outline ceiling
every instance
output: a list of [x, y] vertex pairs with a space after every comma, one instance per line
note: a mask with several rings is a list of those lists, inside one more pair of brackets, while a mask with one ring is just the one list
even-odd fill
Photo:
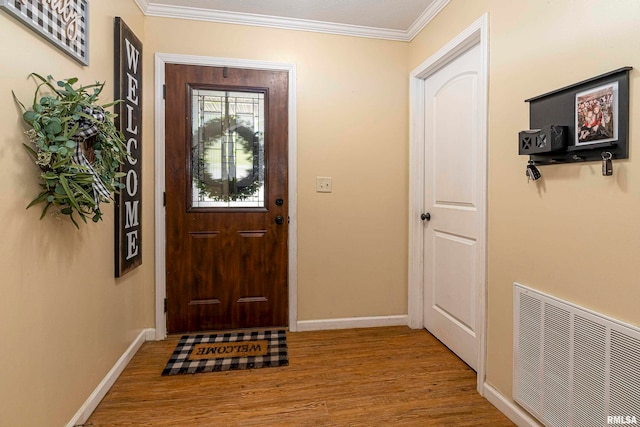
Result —
[[237, 24], [252, 25], [299, 30], [406, 41], [410, 41], [451, 0], [135, 0], [143, 12], [147, 15], [201, 20]]

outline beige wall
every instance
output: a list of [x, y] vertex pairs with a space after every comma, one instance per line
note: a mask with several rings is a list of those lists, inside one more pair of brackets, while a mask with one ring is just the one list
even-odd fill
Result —
[[[507, 396], [511, 396], [512, 358], [512, 283], [516, 281], [639, 326], [640, 316], [637, 306], [640, 299], [640, 264], [637, 260], [640, 253], [640, 185], [640, 161], [637, 157], [640, 124], [636, 119], [640, 90], [637, 86], [640, 64], [640, 3], [634, 0], [556, 0], [552, 1], [474, 0], [453, 0], [444, 10], [411, 44], [411, 68], [414, 68], [485, 13], [489, 12], [490, 32], [488, 251], [488, 352], [487, 380]], [[517, 132], [528, 127], [528, 106], [525, 99], [622, 67], [632, 65], [630, 103], [630, 160], [614, 161], [614, 177], [602, 177], [599, 163], [547, 166], [541, 167], [543, 181], [527, 184], [524, 172], [527, 158], [517, 155]]]
[[[0, 44], [0, 93], [5, 93], [0, 126], [5, 131], [0, 138], [0, 220], [4, 225], [4, 239], [0, 249], [3, 276], [0, 291], [0, 334], [5, 339], [0, 358], [3, 373], [0, 385], [0, 425], [62, 425], [70, 419], [142, 328], [154, 326], [153, 190], [154, 52], [188, 54], [294, 63], [297, 67], [298, 237], [298, 304], [300, 320], [406, 314], [408, 114], [407, 62], [409, 47], [406, 43], [188, 21], [143, 17], [132, 0], [91, 3], [91, 66], [81, 67], [5, 14], [0, 12], [0, 39], [13, 41]], [[77, 76], [84, 82], [107, 81], [105, 103], [113, 92], [113, 16], [121, 16], [144, 43], [145, 63], [143, 169], [144, 266], [118, 280], [113, 279], [113, 210], [106, 207], [104, 223], [84, 225], [77, 232], [70, 223], [49, 217], [39, 221], [39, 209], [23, 209], [37, 193], [37, 169], [22, 150], [23, 125], [9, 90], [28, 103], [36, 86], [26, 77], [33, 71], [62, 78]], [[315, 193], [315, 176], [333, 176], [333, 194]]]
[[[142, 329], [153, 326], [153, 197], [144, 197], [143, 266], [119, 280], [113, 279], [113, 205], [104, 206], [105, 220], [98, 224], [81, 225], [78, 232], [70, 222], [49, 217], [39, 221], [40, 207], [25, 210], [26, 205], [40, 192], [37, 183], [39, 172], [22, 147], [24, 139], [21, 113], [12, 99], [11, 90], [25, 103], [31, 103], [36, 83], [26, 77], [32, 72], [59, 78], [79, 77], [82, 82], [108, 81], [103, 99], [105, 103], [113, 97], [113, 17], [120, 16], [142, 38], [144, 30], [142, 14], [132, 0], [91, 1], [90, 14], [90, 67], [83, 67], [5, 13], [0, 11], [0, 128], [0, 222], [3, 231], [0, 251], [0, 426], [59, 426], [67, 423]], [[143, 145], [145, 160], [143, 193], [153, 195], [152, 143], [148, 132]]]
[[[407, 311], [408, 73], [487, 11], [490, 25], [488, 280], [488, 381], [507, 397], [511, 394], [511, 349], [512, 283], [517, 281], [632, 323], [640, 324], [637, 308], [640, 241], [640, 188], [640, 167], [634, 157], [638, 124], [631, 120], [631, 160], [614, 162], [614, 178], [601, 177], [598, 163], [542, 167], [543, 181], [528, 185], [524, 176], [525, 158], [517, 155], [517, 132], [528, 127], [528, 107], [522, 100], [625, 65], [640, 67], [640, 3], [634, 0], [554, 0], [550, 1], [454, 0], [413, 42], [407, 43], [149, 17], [144, 19], [132, 0], [91, 2], [91, 66], [79, 66], [4, 13], [0, 13], [0, 99], [4, 114], [0, 116], [0, 218], [4, 238], [0, 248], [0, 323], [2, 380], [0, 384], [0, 425], [60, 425], [67, 422], [143, 327], [153, 327], [153, 154], [153, 54], [157, 52], [287, 62], [297, 65], [298, 237], [298, 304], [300, 321], [365, 316], [404, 315]], [[23, 210], [37, 192], [37, 170], [22, 149], [22, 124], [10, 90], [26, 101], [32, 96], [34, 85], [26, 76], [33, 71], [62, 78], [76, 76], [83, 81], [107, 80], [106, 97], [113, 92], [113, 16], [121, 16], [144, 42], [145, 62], [143, 169], [144, 266], [118, 280], [113, 279], [113, 210], [107, 207], [104, 223], [84, 225], [77, 232], [70, 223], [47, 217], [40, 222], [38, 209]], [[333, 176], [332, 194], [315, 193], [315, 176]], [[635, 117], [638, 75], [634, 69], [631, 84], [631, 118]]]
[[[146, 51], [293, 63], [297, 66], [298, 238], [298, 298], [299, 320], [311, 320], [366, 316], [402, 315], [407, 313], [406, 259], [407, 245], [407, 223], [408, 105], [407, 64], [408, 44], [404, 43], [312, 33], [148, 17], [145, 22]], [[333, 176], [333, 193], [325, 194], [315, 193], [315, 176]], [[151, 80], [151, 58], [147, 57], [147, 81]], [[153, 121], [152, 112], [147, 109], [146, 122]]]

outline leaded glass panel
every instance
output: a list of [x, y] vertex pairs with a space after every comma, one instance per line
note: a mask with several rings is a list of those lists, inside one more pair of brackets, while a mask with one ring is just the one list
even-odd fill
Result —
[[244, 92], [201, 89], [192, 89], [192, 139], [191, 143], [192, 191], [191, 208], [261, 208], [265, 206], [264, 178], [265, 174], [264, 151], [265, 101], [263, 92]]

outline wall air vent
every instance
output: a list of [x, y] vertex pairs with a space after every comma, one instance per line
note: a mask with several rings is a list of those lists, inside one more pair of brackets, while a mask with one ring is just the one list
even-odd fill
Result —
[[514, 282], [514, 366], [513, 399], [547, 427], [600, 427], [610, 425], [640, 425], [640, 329], [521, 285]]

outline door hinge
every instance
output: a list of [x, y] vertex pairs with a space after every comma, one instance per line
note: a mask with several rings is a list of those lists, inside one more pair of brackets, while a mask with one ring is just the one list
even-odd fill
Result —
[[163, 84], [163, 99], [166, 99], [166, 84]]
[[167, 298], [164, 298], [164, 313], [167, 313]]
[[163, 207], [166, 207], [166, 192], [163, 192]]

